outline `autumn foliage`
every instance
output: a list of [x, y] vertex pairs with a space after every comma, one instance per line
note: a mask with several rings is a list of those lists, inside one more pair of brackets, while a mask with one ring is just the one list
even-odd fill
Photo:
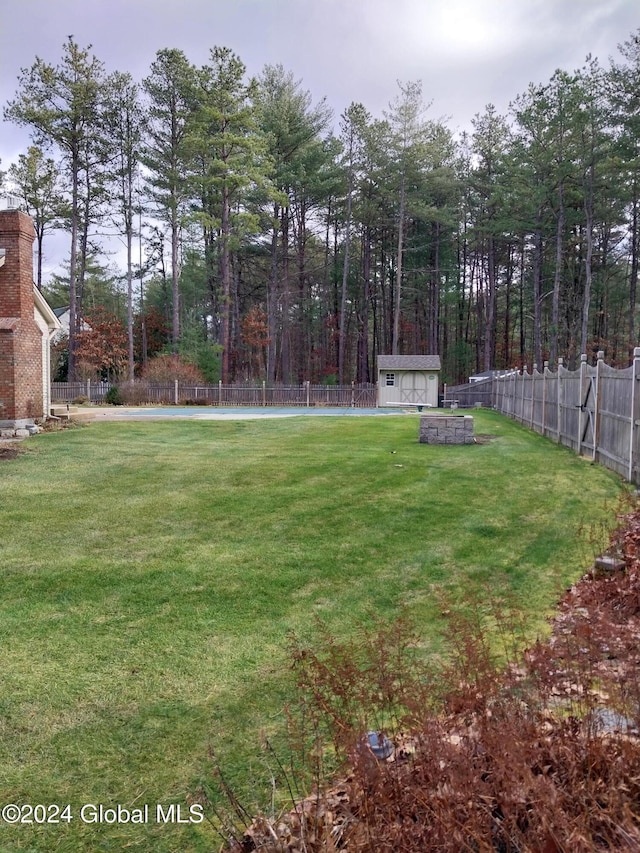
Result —
[[251, 307], [241, 322], [241, 334], [245, 352], [246, 369], [249, 376], [255, 376], [267, 372], [267, 351], [270, 341], [268, 330], [268, 323], [266, 314], [261, 306], [256, 305]]
[[[523, 651], [517, 620], [507, 607], [476, 602], [450, 614], [447, 635], [450, 658], [439, 666], [427, 665], [419, 654], [419, 635], [403, 620], [341, 643], [326, 634], [313, 648], [295, 640], [291, 649], [299, 697], [289, 712], [292, 751], [297, 760], [277, 765], [291, 795], [291, 806], [276, 819], [260, 815], [243, 826], [239, 807], [225, 826], [226, 849], [239, 853], [256, 850], [268, 853], [366, 853], [490, 853], [588, 853], [592, 851], [640, 851], [640, 509], [625, 514], [609, 546], [624, 567], [599, 575], [592, 571], [566, 592], [552, 621], [550, 636]], [[388, 737], [390, 756], [375, 756], [366, 733], [372, 731], [381, 742]], [[316, 790], [304, 799], [293, 794], [305, 786]], [[496, 635], [504, 640], [497, 650]]]
[[76, 334], [75, 352], [78, 371], [85, 379], [97, 376], [112, 380], [117, 379], [126, 368], [128, 357], [128, 338], [125, 326], [120, 317], [99, 306], [84, 318], [86, 327]]
[[206, 385], [206, 380], [197, 366], [184, 360], [180, 356], [171, 354], [159, 354], [149, 361], [142, 374], [142, 378], [148, 382], [159, 383], [170, 383], [177, 379], [180, 383], [196, 385]]
[[134, 352], [137, 365], [141, 365], [147, 360], [157, 355], [167, 344], [170, 338], [170, 329], [165, 319], [159, 310], [152, 306], [145, 311], [144, 315], [138, 313], [134, 320]]

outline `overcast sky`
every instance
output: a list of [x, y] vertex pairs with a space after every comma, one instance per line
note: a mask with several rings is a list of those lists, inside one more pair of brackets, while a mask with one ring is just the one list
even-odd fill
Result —
[[[205, 64], [212, 46], [227, 46], [241, 57], [250, 74], [258, 74], [266, 63], [281, 64], [304, 84], [316, 101], [326, 96], [337, 117], [353, 101], [360, 101], [377, 118], [398, 93], [397, 81], [422, 81], [425, 101], [431, 101], [430, 118], [445, 118], [453, 130], [468, 127], [473, 116], [491, 102], [504, 114], [512, 100], [530, 84], [546, 82], [557, 67], [570, 71], [580, 66], [589, 52], [605, 64], [618, 55], [617, 46], [640, 28], [639, 0], [20, 0], [0, 0], [0, 105], [15, 95], [19, 70], [31, 66], [36, 56], [57, 65], [66, 39], [70, 34], [81, 47], [91, 46], [108, 71], [129, 71], [137, 81], [145, 77], [158, 49], [180, 47], [192, 63]], [[3, 169], [30, 144], [27, 130], [0, 122], [0, 159]]]

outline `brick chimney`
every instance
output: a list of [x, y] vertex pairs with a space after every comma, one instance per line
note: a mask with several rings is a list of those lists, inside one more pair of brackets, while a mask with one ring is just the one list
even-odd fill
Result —
[[43, 336], [35, 318], [33, 275], [33, 245], [35, 234], [31, 218], [17, 209], [0, 210], [0, 427], [18, 428], [44, 416], [43, 377], [45, 373], [43, 350]]

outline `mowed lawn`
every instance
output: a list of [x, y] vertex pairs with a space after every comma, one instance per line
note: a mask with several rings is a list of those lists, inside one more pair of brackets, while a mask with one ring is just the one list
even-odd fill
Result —
[[[292, 630], [312, 639], [318, 616], [339, 636], [378, 616], [388, 618], [406, 607], [424, 636], [425, 650], [437, 649], [441, 590], [459, 596], [476, 587], [514, 594], [534, 633], [563, 588], [583, 572], [593, 555], [589, 533], [611, 522], [622, 486], [617, 477], [492, 412], [474, 412], [475, 432], [492, 437], [468, 447], [431, 447], [418, 444], [418, 416], [293, 418], [283, 420], [105, 423], [30, 438], [18, 459], [0, 462], [0, 799], [3, 803], [71, 805], [62, 823], [0, 826], [0, 851], [13, 851], [214, 851], [220, 843], [208, 825], [157, 823], [155, 805], [181, 804], [184, 818], [189, 795], [211, 778], [210, 744], [246, 803], [268, 802], [270, 769], [259, 745], [262, 731], [279, 738], [288, 691], [287, 634]], [[134, 808], [151, 804], [147, 824], [83, 823], [79, 807], [87, 803]]]

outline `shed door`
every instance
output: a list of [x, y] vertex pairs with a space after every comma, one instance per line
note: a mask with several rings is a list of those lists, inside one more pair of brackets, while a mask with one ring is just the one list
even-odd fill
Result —
[[415, 372], [411, 371], [402, 374], [400, 378], [400, 387], [401, 403], [405, 403], [415, 405], [427, 405], [427, 385], [426, 374], [422, 372]]

